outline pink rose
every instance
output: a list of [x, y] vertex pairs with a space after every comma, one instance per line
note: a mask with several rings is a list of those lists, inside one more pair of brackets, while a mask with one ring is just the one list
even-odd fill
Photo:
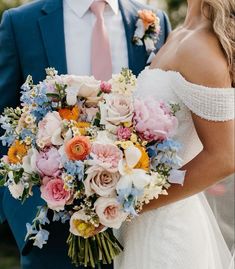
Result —
[[92, 160], [89, 161], [91, 165], [95, 165], [100, 166], [104, 169], [108, 171], [113, 173], [118, 171], [118, 166], [119, 162], [122, 158], [122, 153], [121, 151], [116, 145], [110, 144], [93, 143], [90, 155], [91, 155], [92, 159]]
[[49, 208], [53, 210], [58, 211], [64, 210], [65, 205], [70, 201], [71, 197], [71, 196], [70, 192], [64, 189], [64, 183], [62, 179], [60, 178], [51, 178], [47, 176], [43, 178], [43, 183], [40, 189], [41, 191], [41, 197], [46, 201]]
[[134, 103], [135, 112], [134, 121], [135, 128], [139, 135], [145, 140], [149, 142], [160, 140], [163, 140], [170, 137], [174, 135], [178, 125], [177, 117], [173, 116], [164, 104], [153, 99], [147, 98], [149, 99], [142, 100], [136, 99]]
[[128, 215], [128, 214], [123, 211], [120, 204], [118, 203], [116, 198], [109, 198], [101, 197], [99, 198], [98, 198], [94, 205], [95, 207], [96, 212], [99, 218], [100, 223], [105, 226], [110, 228], [119, 229], [121, 225], [126, 219]]
[[54, 176], [60, 173], [61, 159], [61, 157], [57, 149], [53, 147], [51, 147], [44, 151], [41, 151], [37, 156], [36, 162], [36, 166], [41, 175], [46, 176]]
[[37, 138], [40, 141], [46, 146], [48, 146], [52, 144], [55, 145], [62, 145], [63, 143], [63, 141], [61, 137], [62, 125], [62, 120], [58, 112], [54, 111], [55, 112], [48, 112], [41, 122], [39, 122], [38, 127], [39, 128]]
[[131, 136], [131, 134], [132, 134], [130, 129], [129, 128], [120, 126], [117, 130], [117, 136], [119, 140], [129, 140]]
[[102, 82], [101, 83], [100, 88], [101, 92], [108, 94], [111, 93], [112, 87], [113, 86], [109, 83], [104, 81]]
[[100, 167], [92, 166], [86, 172], [87, 176], [85, 181], [84, 182], [86, 195], [89, 196], [94, 194], [95, 193], [99, 195], [100, 196], [107, 197], [111, 196], [116, 193], [115, 192], [116, 187], [118, 180], [119, 182], [120, 175], [118, 172], [114, 173], [107, 171]]

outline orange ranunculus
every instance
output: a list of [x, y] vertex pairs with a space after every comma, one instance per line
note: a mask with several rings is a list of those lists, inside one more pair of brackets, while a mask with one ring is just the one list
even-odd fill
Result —
[[156, 23], [157, 19], [157, 17], [155, 13], [150, 10], [140, 10], [139, 9], [138, 14], [140, 18], [143, 22], [146, 30], [152, 25]]
[[85, 135], [87, 134], [87, 130], [86, 129], [90, 127], [91, 124], [87, 122], [78, 122], [77, 124], [76, 122], [76, 127], [79, 128], [80, 134], [84, 136]]
[[71, 109], [65, 108], [61, 109], [58, 111], [62, 119], [71, 120], [77, 121], [79, 117], [80, 113], [79, 108], [78, 106], [75, 106]]
[[84, 160], [89, 154], [91, 150], [91, 146], [90, 142], [88, 138], [84, 136], [77, 136], [69, 140], [65, 146], [65, 151], [67, 155], [67, 157], [71, 160]]
[[147, 153], [145, 148], [139, 145], [134, 145], [141, 151], [141, 155], [142, 154], [140, 159], [138, 163], [135, 167], [137, 169], [142, 169], [148, 171], [149, 169], [150, 162], [149, 157]]
[[27, 148], [26, 145], [17, 140], [16, 140], [13, 145], [9, 148], [8, 153], [8, 158], [10, 163], [14, 164], [21, 163], [24, 156], [26, 156], [27, 152]]

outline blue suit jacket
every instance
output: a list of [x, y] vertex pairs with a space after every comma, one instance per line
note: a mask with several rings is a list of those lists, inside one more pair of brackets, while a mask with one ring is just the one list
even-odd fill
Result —
[[[32, 74], [35, 84], [45, 78], [45, 68], [50, 67], [56, 68], [60, 74], [66, 74], [67, 70], [63, 22], [63, 0], [39, 0], [17, 8], [9, 10], [4, 13], [0, 27], [0, 114], [5, 107], [19, 105], [19, 99], [20, 87], [26, 79], [27, 75]], [[11, 197], [7, 189], [0, 188], [0, 218], [2, 221], [7, 220], [12, 230], [22, 256], [22, 264], [25, 269], [49, 268], [66, 269], [73, 268], [69, 263], [64, 246], [67, 235], [59, 224], [52, 224], [54, 228], [50, 227], [51, 235], [48, 245], [43, 250], [39, 250], [30, 246], [24, 239], [26, 232], [26, 223], [31, 221], [35, 216], [37, 206], [44, 203], [41, 199], [39, 191], [36, 187], [34, 190], [34, 196], [26, 201], [23, 205]], [[137, 17], [137, 11], [140, 9], [149, 8], [139, 3], [129, 0], [119, 0], [119, 5], [123, 18], [126, 34], [128, 53], [129, 67], [137, 75], [145, 68], [148, 57], [144, 46], [137, 46], [132, 43]], [[157, 52], [164, 43], [171, 29], [167, 16], [163, 11], [157, 11], [161, 22], [161, 34], [157, 46]], [[6, 149], [0, 146], [0, 155], [4, 154]], [[57, 263], [51, 261], [56, 259]]]

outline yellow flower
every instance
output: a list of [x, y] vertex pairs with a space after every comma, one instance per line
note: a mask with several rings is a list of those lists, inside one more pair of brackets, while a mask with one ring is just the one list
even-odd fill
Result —
[[123, 124], [125, 125], [123, 126], [128, 128], [132, 126], [132, 122], [126, 122]]
[[129, 147], [133, 146], [133, 143], [130, 141], [118, 141], [116, 144], [121, 146], [123, 149], [127, 149]]
[[149, 169], [150, 162], [149, 157], [147, 153], [145, 148], [140, 146], [141, 145], [136, 145], [136, 147], [140, 150], [142, 155], [141, 156], [141, 157], [139, 161], [135, 167], [137, 169], [142, 169], [148, 171]]
[[27, 148], [26, 145], [17, 140], [16, 140], [13, 145], [9, 148], [8, 153], [9, 162], [13, 164], [21, 163], [24, 156], [26, 156], [27, 152]]
[[75, 124], [75, 128], [76, 126], [79, 130], [81, 135], [85, 136], [87, 133], [87, 128], [89, 128], [91, 124], [87, 122], [79, 122]]
[[89, 223], [86, 223], [85, 221], [74, 219], [73, 222], [75, 228], [82, 237], [87, 238], [93, 235], [95, 231], [95, 226]]
[[130, 140], [134, 143], [137, 143], [138, 139], [137, 135], [133, 133], [131, 136]]

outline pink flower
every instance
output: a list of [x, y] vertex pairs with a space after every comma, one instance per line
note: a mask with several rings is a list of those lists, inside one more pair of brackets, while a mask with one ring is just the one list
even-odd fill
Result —
[[5, 154], [2, 158], [2, 160], [5, 164], [9, 164], [10, 162], [9, 161], [9, 157], [6, 155]]
[[65, 205], [70, 201], [71, 196], [70, 192], [65, 190], [64, 187], [64, 183], [62, 179], [60, 178], [56, 178], [44, 177], [43, 180], [41, 188], [40, 187], [41, 193], [41, 197], [46, 201], [49, 208], [53, 210], [58, 211], [64, 210]]
[[104, 81], [102, 82], [101, 83], [100, 88], [101, 92], [108, 94], [111, 93], [112, 87], [113, 86], [109, 83]]
[[174, 136], [178, 124], [177, 117], [173, 116], [164, 104], [153, 99], [147, 98], [149, 99], [142, 100], [136, 99], [134, 103], [135, 112], [134, 121], [135, 128], [141, 138], [149, 142], [153, 141], [162, 140]]
[[119, 229], [121, 225], [126, 219], [128, 215], [128, 214], [123, 211], [120, 204], [118, 203], [117, 198], [111, 198], [99, 197], [95, 203], [95, 210], [99, 218], [100, 223], [105, 226], [110, 228]]
[[131, 134], [132, 134], [130, 129], [129, 128], [120, 126], [117, 130], [117, 136], [119, 140], [129, 140], [131, 136]]
[[54, 111], [55, 112], [48, 112], [46, 116], [44, 117], [42, 121], [39, 122], [38, 127], [39, 128], [38, 132], [37, 139], [45, 144], [45, 146], [48, 146], [52, 144], [55, 145], [62, 145], [63, 143], [63, 141], [61, 137], [62, 124], [62, 120], [58, 112]]
[[115, 192], [116, 187], [118, 180], [119, 182], [120, 175], [118, 172], [114, 173], [112, 173], [103, 169], [102, 167], [92, 166], [86, 172], [87, 176], [85, 181], [84, 182], [86, 195], [89, 196], [94, 194], [95, 193], [99, 195], [100, 196], [107, 197], [111, 196], [116, 193]]
[[44, 151], [41, 151], [37, 156], [36, 162], [36, 166], [41, 175], [46, 176], [54, 176], [60, 173], [61, 159], [61, 157], [57, 149], [53, 147], [51, 147]]
[[93, 143], [91, 151], [91, 154], [90, 154], [93, 159], [89, 161], [91, 165], [95, 165], [100, 166], [104, 169], [110, 172], [117, 172], [118, 170], [118, 166], [119, 162], [122, 158], [122, 153], [121, 151], [116, 145], [110, 144]]

